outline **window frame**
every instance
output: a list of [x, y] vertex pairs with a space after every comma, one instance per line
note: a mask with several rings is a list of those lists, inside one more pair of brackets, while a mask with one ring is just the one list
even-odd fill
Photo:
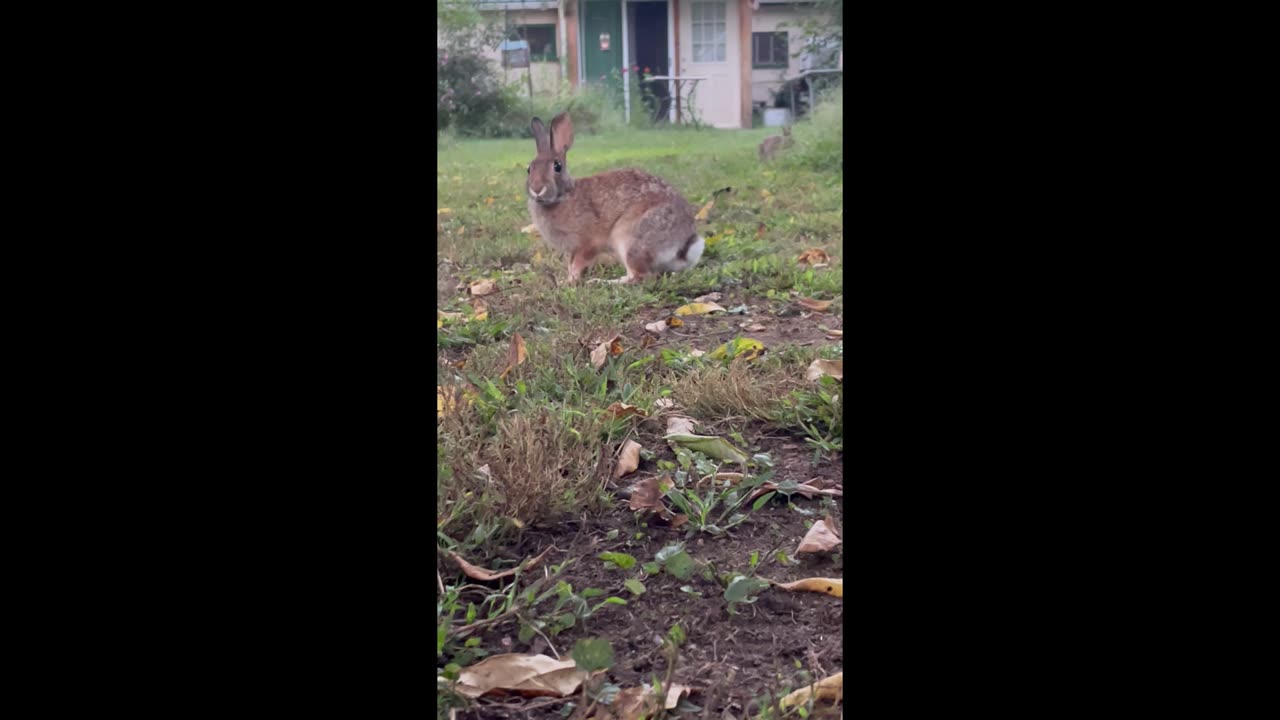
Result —
[[[727, 15], [727, 0], [694, 0], [690, 5], [690, 20], [691, 64], [715, 64], [727, 62], [727, 42], [728, 34]], [[699, 40], [697, 30], [704, 29], [709, 25], [713, 33], [722, 32], [723, 42]], [[704, 11], [711, 8], [719, 8], [719, 17], [708, 18], [704, 17], [700, 19], [695, 15], [695, 11]], [[711, 59], [698, 59], [698, 47], [711, 48]], [[722, 31], [719, 26], [724, 26]]]
[[559, 62], [559, 56], [557, 44], [558, 36], [555, 24], [541, 23], [524, 24], [512, 25], [508, 34], [512, 36], [511, 39], [519, 39], [529, 42], [527, 30], [531, 28], [550, 30], [550, 41], [548, 45], [550, 49], [550, 56], [534, 54], [531, 41], [528, 52], [530, 63], [545, 62]]
[[[752, 69], [787, 69], [790, 65], [790, 58], [789, 35], [785, 30], [751, 32]], [[758, 60], [757, 53], [757, 37], [764, 35], [771, 36], [770, 51], [771, 56], [776, 49], [772, 41], [776, 40], [777, 36], [781, 35], [783, 39], [783, 57], [781, 61], [774, 59], [769, 63], [763, 63]]]

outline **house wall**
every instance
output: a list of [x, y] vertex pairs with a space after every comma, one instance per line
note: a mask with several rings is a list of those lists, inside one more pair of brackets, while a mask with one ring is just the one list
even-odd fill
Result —
[[[571, 49], [561, 46], [558, 27], [558, 16], [556, 10], [513, 10], [506, 12], [483, 12], [492, 24], [502, 28], [508, 20], [513, 25], [550, 25], [557, 26], [556, 44], [557, 56], [563, 56]], [[558, 92], [561, 86], [560, 66], [558, 62], [531, 62], [533, 87], [535, 95], [552, 95]], [[502, 68], [501, 51], [495, 48], [489, 50], [486, 54], [494, 64], [499, 76], [506, 82], [518, 84], [519, 89], [527, 93], [526, 68]]]
[[[811, 7], [788, 5], [761, 4], [760, 8], [753, 13], [752, 22], [752, 32], [763, 32], [784, 31], [788, 32], [789, 54], [801, 48], [802, 30], [798, 27], [778, 27], [785, 23], [796, 25], [816, 15]], [[751, 97], [753, 103], [762, 103], [771, 101], [771, 92], [781, 87], [784, 77], [792, 77], [800, 73], [800, 58], [790, 57], [788, 69], [751, 69]], [[745, 51], [750, 54], [752, 47], [748, 46]]]
[[678, 76], [695, 76], [708, 78], [698, 83], [694, 100], [698, 117], [701, 122], [719, 128], [742, 128], [741, 114], [742, 98], [740, 77], [741, 55], [742, 51], [739, 28], [739, 0], [726, 0], [726, 53], [724, 62], [704, 63], [693, 63], [692, 38], [692, 5], [695, 0], [681, 0], [679, 4], [679, 41]]

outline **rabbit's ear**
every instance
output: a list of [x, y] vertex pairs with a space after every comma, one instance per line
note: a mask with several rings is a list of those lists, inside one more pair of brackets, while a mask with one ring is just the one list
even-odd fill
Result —
[[531, 129], [538, 153], [549, 152], [548, 139], [548, 134], [544, 125], [540, 118], [534, 117], [531, 122]]
[[566, 153], [573, 145], [573, 128], [569, 113], [565, 112], [556, 116], [551, 123], [551, 147], [553, 152]]

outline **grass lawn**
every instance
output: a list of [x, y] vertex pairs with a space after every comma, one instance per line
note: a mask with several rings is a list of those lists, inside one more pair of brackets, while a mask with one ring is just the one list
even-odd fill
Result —
[[[696, 269], [632, 286], [565, 284], [567, 262], [521, 228], [531, 224], [524, 196], [525, 167], [535, 154], [532, 139], [448, 142], [438, 153], [437, 359], [438, 417], [438, 708], [456, 708], [460, 717], [587, 717], [588, 709], [601, 718], [628, 689], [679, 684], [693, 688], [671, 715], [695, 717], [795, 715], [774, 706], [779, 696], [842, 669], [841, 599], [817, 592], [789, 592], [766, 583], [843, 577], [841, 550], [797, 554], [799, 542], [820, 519], [842, 536], [842, 380], [805, 377], [814, 360], [842, 360], [842, 174], [811, 169], [798, 153], [762, 166], [755, 147], [771, 130], [639, 131], [577, 138], [568, 160], [575, 178], [630, 165], [661, 175], [699, 208], [725, 186], [700, 228], [709, 245]], [[590, 639], [608, 640], [613, 658], [598, 662], [608, 670], [568, 698], [463, 698], [448, 683], [462, 668], [501, 653], [537, 653], [585, 662]], [[536, 565], [490, 581], [467, 576], [455, 557], [495, 572], [516, 569], [524, 559], [540, 557]], [[725, 311], [673, 317], [674, 310], [714, 292]], [[667, 440], [671, 419], [683, 417], [711, 441]], [[796, 259], [809, 248], [823, 249], [831, 259], [817, 268]], [[586, 279], [622, 276], [620, 264], [591, 268]], [[477, 298], [467, 288], [491, 280], [496, 291]], [[637, 468], [615, 478], [618, 463], [634, 457]]]

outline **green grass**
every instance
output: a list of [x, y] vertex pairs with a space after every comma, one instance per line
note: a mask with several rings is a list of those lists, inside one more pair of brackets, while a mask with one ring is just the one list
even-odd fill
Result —
[[[449, 142], [438, 153], [438, 218], [438, 279], [452, 284], [437, 298], [438, 310], [472, 315], [474, 298], [452, 288], [484, 278], [496, 279], [501, 293], [482, 299], [490, 307], [488, 320], [452, 321], [437, 329], [437, 386], [473, 386], [475, 396], [441, 422], [438, 437], [442, 459], [454, 472], [442, 493], [437, 515], [467, 522], [494, 512], [525, 524], [551, 518], [563, 510], [608, 501], [600, 487], [601, 457], [619, 444], [635, 422], [602, 420], [603, 409], [615, 401], [647, 407], [679, 386], [681, 406], [726, 416], [700, 419], [730, 424], [754, 421], [807, 438], [830, 434], [813, 426], [827, 400], [797, 381], [819, 349], [771, 347], [763, 359], [729, 364], [686, 356], [679, 344], [664, 344], [662, 354], [632, 348], [597, 372], [587, 360], [590, 336], [637, 329], [641, 315], [658, 316], [704, 293], [732, 291], [770, 300], [770, 306], [782, 314], [792, 292], [808, 298], [841, 299], [842, 174], [830, 170], [831, 158], [804, 159], [814, 132], [800, 125], [796, 152], [769, 165], [758, 162], [755, 146], [775, 130], [646, 130], [578, 137], [568, 159], [575, 178], [630, 165], [665, 177], [699, 207], [719, 188], [732, 187], [734, 192], [719, 197], [702, 230], [709, 247], [694, 270], [650, 280], [640, 286], [565, 285], [565, 261], [521, 228], [531, 223], [524, 199], [525, 167], [535, 154], [532, 140], [466, 140]], [[554, 462], [559, 467], [532, 480], [511, 466], [520, 483], [545, 484], [537, 499], [516, 505], [506, 470], [511, 452], [530, 462]], [[501, 380], [512, 335], [519, 332], [527, 346], [527, 361]], [[796, 255], [810, 247], [824, 248], [834, 259], [830, 267], [813, 269], [795, 262]], [[593, 267], [586, 277], [618, 277], [623, 269], [617, 264]], [[472, 475], [486, 464], [491, 475], [482, 482]], [[517, 414], [527, 420], [512, 425]]]

